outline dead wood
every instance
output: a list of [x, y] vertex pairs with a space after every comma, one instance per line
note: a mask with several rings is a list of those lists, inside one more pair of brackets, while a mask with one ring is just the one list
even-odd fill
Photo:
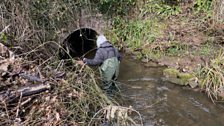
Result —
[[3, 102], [9, 102], [16, 101], [21, 95], [21, 97], [25, 97], [37, 94], [43, 92], [44, 92], [50, 89], [51, 88], [50, 84], [34, 84], [36, 85], [32, 85], [21, 87], [16, 90], [0, 92], [0, 101]]

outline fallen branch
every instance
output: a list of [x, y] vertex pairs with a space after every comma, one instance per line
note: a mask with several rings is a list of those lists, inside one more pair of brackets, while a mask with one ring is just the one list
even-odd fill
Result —
[[30, 95], [38, 94], [45, 91], [50, 89], [52, 87], [48, 84], [37, 84], [39, 85], [34, 85], [30, 86], [22, 87], [14, 91], [10, 91], [2, 92], [0, 94], [0, 101], [2, 102], [6, 101], [4, 102], [11, 102], [19, 98], [21, 93], [21, 97], [32, 96]]

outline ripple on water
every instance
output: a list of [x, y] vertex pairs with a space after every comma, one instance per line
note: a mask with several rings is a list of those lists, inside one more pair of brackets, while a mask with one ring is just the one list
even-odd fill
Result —
[[223, 105], [219, 104], [216, 105], [212, 103], [206, 95], [196, 92], [182, 88], [181, 86], [172, 84], [161, 80], [162, 76], [162, 68], [150, 67], [146, 69], [141, 63], [128, 59], [124, 59], [121, 65], [120, 75], [119, 80], [122, 80], [121, 89], [123, 94], [126, 100], [125, 105], [130, 106], [130, 105], [141, 113], [145, 126], [207, 126], [224, 126], [224, 109]]

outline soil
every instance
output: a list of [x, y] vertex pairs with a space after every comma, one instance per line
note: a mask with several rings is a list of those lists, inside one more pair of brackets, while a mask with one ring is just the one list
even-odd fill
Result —
[[[183, 55], [173, 56], [164, 56], [157, 60], [158, 64], [160, 65], [164, 65], [170, 67], [175, 68], [183, 72], [193, 72], [199, 65], [203, 65], [213, 59], [218, 50], [223, 47], [224, 41], [224, 24], [222, 23], [214, 23], [211, 19], [203, 21], [198, 20], [199, 18], [189, 11], [190, 5], [186, 5], [182, 7], [183, 11], [180, 15], [171, 17], [165, 21], [164, 22], [166, 23], [167, 27], [163, 32], [163, 36], [159, 38], [157, 38], [155, 45], [160, 45], [159, 49], [160, 48], [164, 49], [165, 50], [170, 47], [167, 43], [171, 42], [175, 42], [176, 44], [185, 45], [189, 48], [188, 49]], [[208, 55], [204, 55], [200, 54], [200, 51], [203, 46], [208, 43], [212, 46], [208, 48], [212, 49]], [[155, 48], [154, 45], [150, 45], [149, 49]]]

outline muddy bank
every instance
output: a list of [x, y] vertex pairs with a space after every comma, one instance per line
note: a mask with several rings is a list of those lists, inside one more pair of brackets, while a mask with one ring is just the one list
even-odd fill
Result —
[[[222, 81], [216, 81], [219, 80], [223, 77], [222, 71], [223, 68], [221, 64], [222, 58], [223, 60], [223, 54], [221, 50], [219, 54], [211, 54], [205, 58], [204, 57], [199, 55], [197, 56], [189, 55], [191, 56], [164, 56], [157, 59], [153, 59], [145, 58], [144, 57], [140, 58], [141, 61], [145, 67], [152, 67], [161, 66], [166, 68], [163, 71], [163, 76], [164, 76], [163, 80], [174, 84], [188, 87], [192, 88], [192, 90], [196, 91], [200, 91], [197, 93], [203, 92], [205, 96], [207, 94], [209, 95], [208, 96], [214, 104], [217, 101], [222, 100], [224, 95], [223, 95], [224, 90], [222, 85]], [[125, 51], [133, 58], [131, 59], [135, 59], [139, 60], [138, 55], [136, 55], [136, 53]], [[216, 86], [218, 89], [214, 89]], [[213, 57], [216, 56], [216, 58]], [[218, 50], [214, 51], [215, 52]], [[142, 52], [137, 52], [140, 53]], [[208, 72], [211, 71], [213, 72]]]
[[[158, 30], [160, 34], [154, 38], [153, 37], [153, 42], [145, 40], [141, 40], [137, 39], [134, 41], [130, 40], [126, 40], [127, 42], [129, 44], [124, 45], [124, 52], [130, 55], [135, 59], [141, 60], [146, 66], [150, 66], [149, 62], [153, 62], [158, 65], [167, 67], [168, 68], [164, 73], [166, 79], [173, 83], [185, 86], [189, 86], [193, 88], [197, 88], [201, 90], [207, 90], [206, 92], [213, 101], [218, 100], [222, 100], [223, 92], [223, 86], [222, 82], [215, 83], [218, 80], [222, 80], [223, 74], [221, 71], [224, 68], [220, 65], [218, 65], [222, 59], [223, 49], [223, 40], [222, 36], [224, 35], [223, 29], [223, 24], [214, 22], [211, 20], [201, 22], [200, 20], [195, 20], [203, 17], [196, 17], [199, 15], [193, 15], [193, 11], [187, 12], [184, 11], [177, 16], [173, 16], [165, 20], [159, 21], [155, 20], [155, 29], [158, 28], [157, 25], [165, 25]], [[136, 44], [131, 45], [128, 42], [136, 43], [138, 42], [142, 44], [140, 46]], [[209, 70], [216, 71], [208, 76], [205, 74], [209, 74]], [[153, 33], [149, 32], [148, 35], [154, 35], [155, 30]], [[133, 35], [126, 34], [129, 38]], [[219, 76], [216, 78], [211, 80], [214, 76]], [[206, 79], [212, 82], [210, 85]], [[145, 37], [137, 36], [138, 37], [145, 39]], [[137, 25], [132, 26], [137, 29]], [[144, 30], [141, 34], [146, 34]], [[218, 85], [218, 89], [216, 91], [216, 85]], [[145, 20], [143, 20], [142, 23], [143, 25]], [[219, 72], [219, 75], [214, 74]], [[182, 16], [185, 15], [186, 17]]]

